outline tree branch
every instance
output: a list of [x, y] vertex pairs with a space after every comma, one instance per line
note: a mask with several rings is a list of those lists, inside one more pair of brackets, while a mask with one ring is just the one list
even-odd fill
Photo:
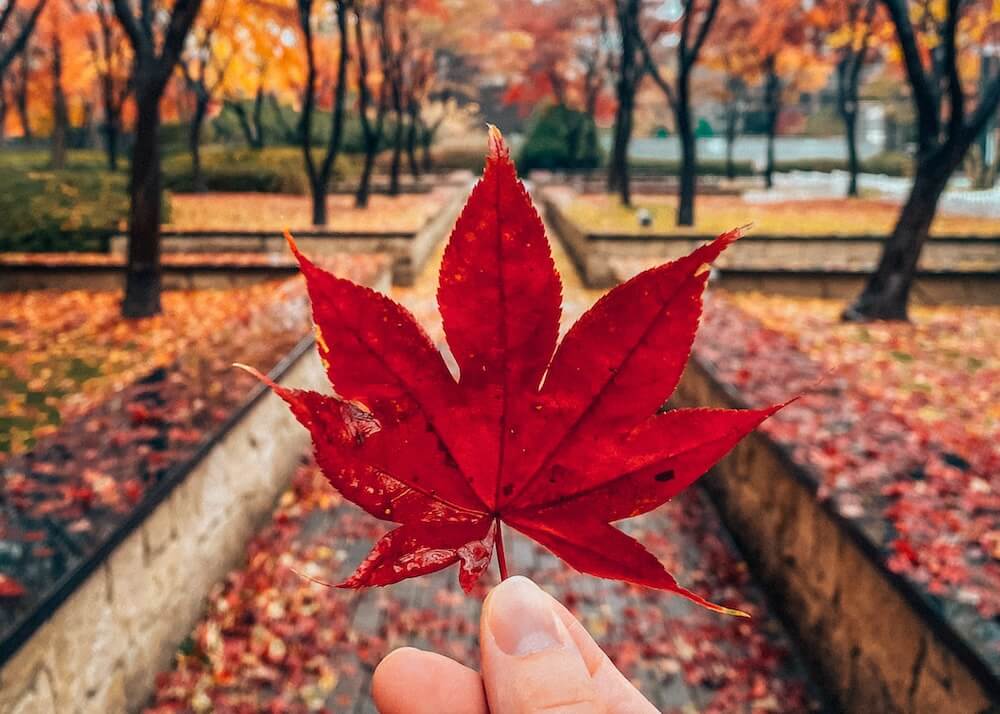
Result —
[[944, 51], [944, 67], [946, 75], [949, 99], [949, 120], [948, 124], [949, 134], [953, 134], [960, 130], [964, 123], [964, 96], [957, 66], [956, 33], [961, 6], [961, 0], [948, 0], [948, 15], [945, 22], [943, 35]]
[[[697, 33], [694, 44], [691, 47], [681, 58], [686, 72], [697, 60], [698, 55], [711, 29], [720, 4], [720, 0], [710, 0], [710, 4], [706, 11], [705, 15]], [[694, 0], [692, 0], [690, 10], [693, 10]]]
[[[9, 48], [5, 50], [0, 50], [0, 76], [2, 76], [9, 65], [24, 49], [27, 44], [28, 40], [34, 29], [39, 16], [44, 8], [47, 0], [39, 0]], [[12, 11], [16, 3], [12, 1], [7, 9]], [[5, 10], [5, 22], [9, 15]]]
[[133, 14], [128, 0], [113, 0], [115, 14], [118, 19], [136, 54], [146, 56], [152, 55], [153, 50], [152, 41], [141, 28], [138, 20]]
[[653, 58], [647, 42], [640, 32], [636, 32], [636, 41], [642, 54], [645, 65], [645, 69], [650, 75], [663, 92], [672, 110], [676, 110], [676, 101], [672, 86], [663, 75]]
[[297, 5], [301, 30], [303, 34], [307, 63], [307, 75], [301, 115], [301, 123], [304, 160], [311, 184], [316, 184], [316, 168], [312, 153], [312, 121], [315, 104], [315, 89], [317, 73], [315, 62], [315, 52], [312, 40], [311, 18], [312, 0], [297, 0]]
[[904, 63], [918, 115], [919, 142], [922, 150], [928, 150], [937, 139], [939, 132], [939, 119], [936, 92], [930, 83], [922, 63], [915, 33], [909, 17], [906, 0], [882, 0], [888, 11], [894, 25], [904, 59]]
[[8, 4], [4, 8], [2, 12], [0, 12], [0, 32], [3, 32], [17, 5], [17, 0], [9, 0]]
[[158, 64], [159, 81], [164, 85], [168, 80], [179, 59], [186, 38], [197, 16], [203, 0], [177, 0], [173, 8], [165, 34]]

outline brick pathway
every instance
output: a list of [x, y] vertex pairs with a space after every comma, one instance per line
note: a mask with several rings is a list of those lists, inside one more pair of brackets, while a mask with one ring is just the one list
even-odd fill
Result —
[[[375, 712], [369, 693], [371, 670], [388, 650], [406, 644], [437, 650], [475, 666], [478, 660], [476, 636], [481, 598], [496, 579], [495, 566], [471, 598], [461, 592], [454, 569], [387, 588], [357, 593], [328, 590], [296, 573], [331, 582], [347, 575], [365, 555], [372, 540], [386, 529], [332, 492], [310, 465], [305, 465], [279, 505], [273, 520], [250, 545], [247, 568], [232, 574], [210, 599], [208, 612], [180, 653], [176, 669], [160, 676], [156, 711], [290, 711]], [[653, 513], [626, 523], [626, 530], [642, 539], [683, 584], [716, 601], [752, 612], [752, 621], [707, 612], [675, 596], [575, 574], [537, 546], [507, 529], [510, 571], [530, 576], [574, 611], [620, 667], [662, 711], [674, 712], [799, 712], [816, 708], [807, 679], [791, 652], [790, 641], [768, 609], [714, 513], [698, 492], [690, 492]], [[433, 339], [442, 339], [434, 299], [440, 251], [413, 287], [393, 291], [428, 327]], [[565, 253], [554, 243], [554, 255], [563, 279], [567, 315], [574, 320], [600, 293], [583, 289]]]

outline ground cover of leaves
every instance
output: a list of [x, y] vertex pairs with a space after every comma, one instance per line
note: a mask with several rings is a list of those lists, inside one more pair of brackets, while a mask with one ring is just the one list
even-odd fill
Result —
[[839, 301], [714, 292], [695, 349], [722, 381], [733, 385], [749, 403], [765, 403], [801, 392], [806, 395], [764, 424], [761, 429], [791, 448], [794, 458], [809, 467], [820, 483], [819, 497], [830, 499], [842, 515], [856, 520], [884, 551], [889, 566], [932, 594], [979, 611], [979, 635], [994, 640], [992, 657], [1000, 659], [1000, 468], [1000, 307], [913, 307], [911, 323], [842, 324], [837, 317], [843, 306]]
[[[302, 575], [329, 582], [347, 576], [387, 528], [342, 499], [324, 482], [311, 462], [300, 469], [269, 524], [250, 544], [245, 567], [232, 573], [211, 595], [206, 615], [182, 647], [173, 669], [160, 675], [149, 712], [375, 712], [368, 691], [371, 670], [394, 647], [409, 645], [431, 648], [474, 666], [478, 663], [477, 631], [481, 599], [497, 579], [495, 568], [469, 597], [461, 592], [454, 569], [387, 587], [358, 592], [329, 590]], [[576, 574], [539, 547], [508, 529], [510, 572], [529, 575], [571, 608], [616, 662], [663, 712], [803, 712], [818, 706], [785, 633], [767, 608], [713, 510], [693, 491], [680, 498], [630, 524], [630, 534], [643, 540], [681, 582], [712, 601], [751, 612], [752, 620], [716, 615], [674, 596]], [[439, 348], [446, 349], [435, 297], [440, 250], [411, 288], [394, 288], [393, 294], [415, 314]], [[553, 242], [553, 254], [564, 285], [563, 330], [602, 293], [584, 288], [563, 249]]]
[[[160, 675], [147, 714], [175, 712], [375, 712], [369, 696], [370, 674], [382, 657], [395, 647], [411, 645], [432, 649], [477, 667], [480, 601], [498, 578], [494, 567], [469, 597], [460, 590], [453, 569], [393, 586], [356, 592], [329, 589], [311, 580], [336, 581], [347, 576], [386, 528], [334, 493], [311, 462], [299, 469], [268, 525], [251, 541], [245, 567], [232, 573], [211, 593], [206, 614], [182, 646], [173, 669]], [[531, 576], [573, 610], [619, 666], [664, 712], [803, 712], [817, 707], [787, 640], [722, 531], [717, 518], [697, 492], [690, 492], [630, 525], [630, 534], [643, 539], [681, 581], [712, 600], [751, 612], [752, 620], [718, 615], [664, 593], [578, 575], [526, 539], [507, 530], [511, 571]]]
[[[591, 233], [697, 235], [715, 235], [741, 225], [752, 224], [754, 234], [790, 236], [848, 236], [872, 234], [881, 236], [890, 233], [900, 208], [892, 202], [876, 199], [821, 199], [766, 203], [747, 203], [737, 196], [700, 195], [696, 202], [696, 224], [692, 227], [676, 227], [676, 197], [671, 195], [641, 195], [633, 197], [633, 208], [623, 207], [615, 196], [600, 194], [589, 194], [569, 199], [563, 209], [572, 220]], [[955, 235], [985, 237], [1000, 237], [1000, 219], [949, 215], [939, 211], [932, 227], [932, 235], [941, 236]], [[636, 212], [640, 208], [648, 209], [652, 218], [652, 225], [645, 228], [639, 227]], [[560, 194], [563, 198], [569, 195], [566, 191]]]
[[[311, 198], [307, 196], [253, 193], [209, 193], [205, 194], [175, 194], [171, 200], [172, 209], [170, 229], [202, 230], [217, 229], [226, 230], [238, 225], [241, 230], [281, 231], [312, 228]], [[443, 208], [452, 192], [451, 188], [441, 187], [426, 193], [403, 194], [398, 196], [372, 195], [368, 209], [355, 209], [353, 195], [334, 194], [327, 197], [328, 221], [326, 228], [332, 231], [417, 231], [430, 218]]]
[[[0, 633], [13, 624], [43, 595], [47, 587], [96, 547], [171, 469], [190, 455], [246, 398], [257, 382], [230, 365], [238, 359], [248, 359], [268, 370], [309, 332], [307, 305], [303, 283], [298, 278], [237, 289], [165, 292], [163, 315], [132, 322], [119, 317], [119, 292], [35, 292], [0, 294], [0, 397], [4, 454], [0, 454]], [[329, 267], [360, 281], [370, 281], [387, 263], [378, 256], [339, 256]]]

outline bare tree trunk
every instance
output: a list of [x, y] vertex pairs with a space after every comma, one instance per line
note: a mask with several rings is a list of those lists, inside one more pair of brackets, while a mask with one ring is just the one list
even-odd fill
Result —
[[17, 87], [15, 94], [15, 102], [22, 131], [25, 142], [30, 143], [33, 139], [33, 134], [31, 126], [29, 110], [29, 83], [30, 79], [29, 74], [28, 49], [26, 48], [20, 59], [19, 76]]
[[137, 109], [137, 119], [131, 166], [129, 240], [122, 314], [128, 318], [147, 317], [161, 312], [160, 220], [162, 194], [159, 137], [160, 115], [160, 101], [179, 58], [184, 42], [201, 6], [202, 0], [176, 0], [170, 12], [168, 28], [159, 44], [154, 41], [153, 19], [147, 3], [142, 3], [138, 17], [128, 0], [114, 0], [114, 10], [134, 52], [134, 61], [131, 81]]
[[631, 198], [628, 153], [633, 127], [634, 100], [638, 82], [643, 72], [638, 66], [636, 42], [639, 38], [638, 18], [640, 9], [639, 0], [616, 0], [616, 12], [621, 42], [621, 53], [617, 69], [616, 92], [618, 103], [616, 113], [612, 151], [609, 160], [607, 185], [609, 193], [618, 192], [622, 205], [631, 206]]
[[631, 206], [630, 175], [628, 156], [628, 150], [631, 138], [633, 118], [632, 96], [627, 98], [620, 96], [618, 109], [616, 115], [612, 152], [609, 161], [608, 188], [609, 192], [617, 192], [623, 206]]
[[690, 116], [688, 79], [686, 73], [678, 78], [678, 88], [675, 106], [675, 117], [681, 144], [682, 158], [679, 181], [679, 195], [676, 222], [678, 226], [694, 226], [694, 206], [697, 176], [696, 141]]
[[955, 165], [931, 161], [919, 161], [915, 178], [908, 198], [902, 209], [893, 231], [886, 241], [877, 269], [869, 278], [862, 293], [851, 307], [844, 311], [843, 317], [847, 320], [881, 319], [886, 320], [906, 320], [909, 295], [916, 274], [921, 248], [928, 238], [930, 227], [935, 215], [938, 202]]
[[854, 54], [845, 50], [845, 54], [838, 63], [836, 68], [837, 80], [837, 107], [845, 128], [845, 137], [847, 152], [849, 181], [847, 197], [858, 197], [858, 182], [859, 164], [857, 146], [857, 120], [859, 105], [858, 95], [859, 91], [858, 85], [863, 58], [863, 54]]
[[263, 149], [266, 142], [263, 120], [264, 91], [261, 83], [256, 91], [252, 116], [253, 122], [255, 142], [254, 149]]
[[307, 81], [303, 104], [301, 125], [303, 157], [309, 179], [312, 199], [312, 211], [313, 225], [320, 226], [327, 224], [327, 197], [330, 180], [341, 145], [346, 95], [346, 73], [350, 56], [348, 32], [348, 7], [346, 2], [339, 0], [335, 3], [337, 28], [340, 41], [331, 128], [323, 158], [318, 166], [312, 154], [312, 122], [315, 105], [315, 95], [318, 71], [312, 39], [311, 12], [314, 0], [297, 0], [300, 25], [305, 41], [307, 64]]
[[127, 317], [145, 317], [161, 313], [160, 221], [161, 217], [161, 190], [159, 132], [159, 95], [146, 95], [136, 92], [138, 114], [132, 158], [130, 224], [130, 237], [128, 248], [125, 295], [122, 305], [123, 314]]
[[107, 117], [107, 114], [105, 120], [101, 128], [104, 135], [105, 147], [109, 169], [113, 172], [118, 171], [119, 143], [119, 132], [116, 120]]
[[409, 169], [412, 177], [415, 181], [419, 180], [421, 175], [421, 170], [418, 162], [416, 153], [417, 143], [418, 117], [416, 109], [411, 106], [409, 113], [409, 125], [407, 129], [406, 150]]
[[[230, 101], [225, 104], [237, 117], [240, 127], [248, 146], [252, 149], [256, 150], [262, 148], [263, 145], [258, 134], [255, 130], [244, 106], [238, 101]], [[257, 117], [258, 122], [260, 117]]]
[[434, 140], [435, 130], [430, 127], [425, 126], [421, 136], [421, 144], [422, 154], [421, 158], [422, 164], [423, 173], [430, 173], [433, 169], [432, 147]]
[[359, 208], [365, 208], [368, 206], [371, 189], [371, 179], [377, 154], [377, 151], [372, 151], [366, 150], [362, 171], [355, 197], [355, 206]]
[[10, 42], [5, 46], [0, 46], [0, 81], [5, 75], [7, 69], [17, 56], [21, 55], [23, 60], [27, 55], [28, 44], [36, 26], [38, 19], [46, 4], [47, 0], [38, 0], [16, 32], [8, 24], [15, 16], [15, 0], [8, 0], [0, 16], [0, 34], [5, 38], [10, 37]]
[[856, 197], [859, 195], [858, 186], [858, 175], [860, 171], [856, 137], [857, 115], [856, 109], [843, 111], [842, 116], [845, 126], [845, 137], [847, 146], [849, 182], [847, 192], [847, 197]]
[[275, 94], [269, 93], [267, 97], [268, 102], [272, 109], [276, 122], [278, 123], [285, 141], [288, 142], [297, 142], [300, 140], [297, 134], [297, 130], [290, 126], [282, 110], [282, 108]]
[[734, 148], [737, 130], [738, 112], [735, 102], [730, 102], [727, 106], [726, 110], [725, 139], [726, 143], [725, 152], [725, 167], [726, 177], [730, 180], [735, 179], [735, 175]]
[[208, 92], [196, 90], [195, 109], [190, 123], [188, 141], [192, 164], [192, 189], [197, 193], [207, 192], [207, 187], [202, 166], [200, 150], [202, 130], [207, 113], [209, 101]]
[[53, 129], [50, 141], [51, 145], [50, 164], [53, 169], [60, 170], [65, 168], [67, 155], [67, 139], [69, 120], [66, 98], [62, 82], [63, 78], [63, 63], [61, 39], [57, 30], [53, 37], [52, 46], [52, 62], [51, 66], [53, 99]]
[[404, 128], [402, 114], [401, 110], [397, 107], [394, 113], [396, 122], [394, 134], [390, 168], [390, 172], [388, 193], [393, 196], [398, 195], [400, 191], [400, 182], [401, 162], [404, 140]]
[[765, 177], [765, 186], [769, 189], [773, 187], [773, 177], [775, 161], [775, 151], [774, 147], [781, 104], [781, 91], [780, 80], [776, 74], [773, 56], [767, 61], [765, 92], [765, 100], [767, 116], [767, 135]]

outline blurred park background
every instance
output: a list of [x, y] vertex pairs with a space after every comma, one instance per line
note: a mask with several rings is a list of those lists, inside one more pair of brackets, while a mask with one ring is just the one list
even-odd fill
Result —
[[580, 577], [525, 541], [517, 539], [513, 559], [576, 612], [617, 663], [662, 711], [986, 712], [1000, 706], [1000, 5], [988, 0], [0, 0], [0, 712], [374, 711], [368, 692], [372, 668], [391, 647], [417, 643], [475, 664], [479, 599], [463, 596], [451, 574], [367, 594], [329, 591], [301, 575], [334, 582], [349, 572], [381, 532], [321, 481], [303, 434], [275, 398], [229, 364], [247, 362], [291, 386], [322, 388], [304, 289], [280, 233], [288, 227], [323, 267], [403, 301], [447, 352], [434, 297], [441, 249], [484, 160], [487, 122], [502, 129], [550, 236], [570, 321], [608, 289], [735, 226], [751, 227], [714, 268], [700, 336], [674, 405], [756, 406], [804, 394], [729, 456], [697, 489], [632, 525], [688, 588], [755, 616], [738, 623], [639, 588]]

